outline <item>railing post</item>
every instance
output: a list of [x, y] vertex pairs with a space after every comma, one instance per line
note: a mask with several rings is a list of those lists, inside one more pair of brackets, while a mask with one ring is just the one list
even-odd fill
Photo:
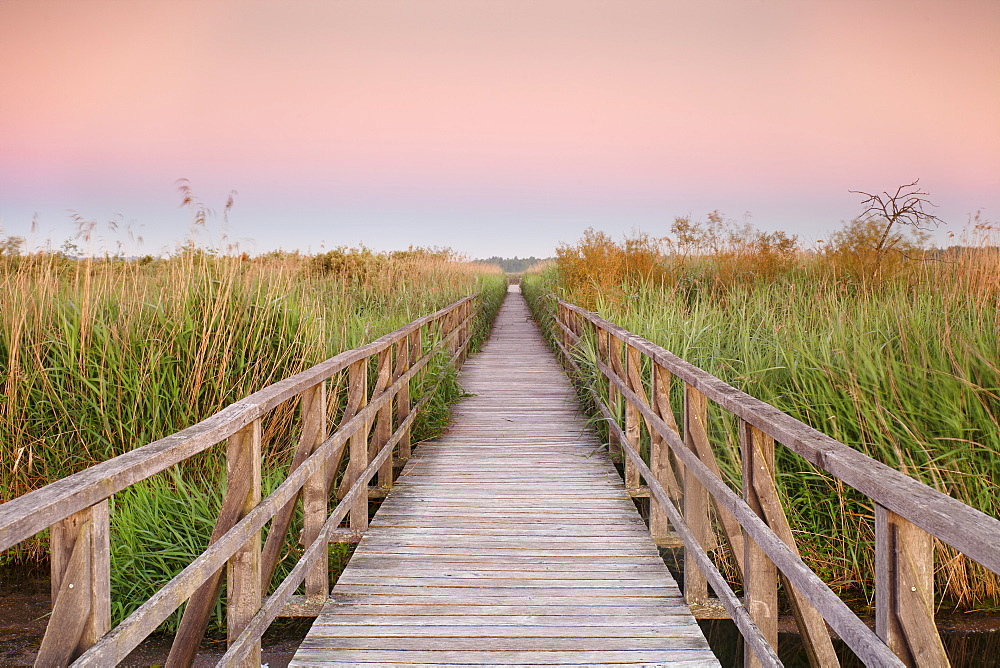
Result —
[[[327, 518], [329, 489], [328, 484], [328, 469], [332, 464], [327, 460], [305, 483], [303, 489], [303, 520], [302, 543], [307, 546], [316, 540]], [[327, 402], [325, 381], [302, 393], [301, 413], [303, 446], [311, 445], [310, 452], [314, 451], [327, 438]], [[323, 600], [329, 596], [328, 546], [324, 546], [323, 554], [313, 567], [307, 572], [305, 580], [305, 593], [308, 600]]]
[[[568, 328], [570, 325], [569, 309], [565, 304], [559, 303], [557, 312], [558, 322]], [[559, 333], [562, 339], [563, 345], [568, 354], [572, 344], [570, 337], [566, 330], [561, 328]]]
[[[744, 530], [744, 569], [743, 573], [744, 605], [766, 641], [776, 650], [778, 643], [778, 572], [776, 567], [751, 537]], [[775, 447], [773, 439], [751, 425], [740, 420], [740, 445], [742, 457], [742, 483], [744, 500], [757, 515], [767, 521], [762, 505], [754, 484], [760, 477], [766, 477], [774, 484], [774, 463]], [[744, 665], [748, 668], [758, 668], [761, 664], [749, 647], [744, 643]]]
[[[393, 373], [393, 382], [398, 381], [411, 367], [411, 335], [407, 335], [395, 344], [395, 363]], [[401, 385], [395, 397], [395, 424], [397, 428], [403, 423], [410, 413], [410, 402], [409, 381]], [[401, 436], [396, 452], [399, 460], [405, 461], [409, 458], [410, 440], [410, 431], [408, 427]]]
[[457, 342], [453, 339], [449, 338], [455, 328], [456, 323], [455, 321], [456, 309], [452, 309], [447, 312], [443, 319], [442, 338], [448, 338], [446, 348], [450, 356], [454, 355], [457, 349]]
[[93, 644], [110, 630], [110, 550], [108, 501], [103, 501], [78, 512], [53, 525], [50, 530], [50, 555], [53, 610], [36, 661], [39, 666], [66, 665]]
[[[404, 373], [412, 368], [420, 358], [422, 354], [422, 344], [421, 329], [418, 328], [407, 337], [405, 350], [407, 362]], [[397, 415], [401, 423], [411, 412], [411, 379], [401, 390], [397, 398]], [[404, 461], [408, 460], [412, 454], [411, 437], [411, 427], [407, 427], [399, 443], [398, 456]]]
[[[684, 473], [684, 519], [689, 529], [706, 552], [712, 549], [712, 530], [709, 515], [709, 501], [708, 492], [688, 466]], [[707, 431], [707, 402], [705, 396], [689, 384], [685, 383], [684, 408], [684, 433], [685, 445], [697, 455], [694, 430]], [[707, 580], [698, 568], [691, 550], [685, 547], [684, 570], [684, 595], [686, 603], [690, 605], [707, 603]]]
[[[345, 422], [355, 415], [367, 405], [368, 357], [350, 365], [348, 371], [349, 396], [348, 403], [348, 413], [344, 417]], [[344, 489], [349, 489], [358, 479], [368, 464], [368, 425], [367, 421], [350, 436], [348, 468], [345, 475], [347, 479]], [[368, 526], [368, 485], [364, 486], [350, 510], [350, 527], [356, 531], [365, 531]]]
[[[229, 645], [233, 643], [260, 608], [262, 597], [261, 570], [261, 537], [258, 531], [227, 561], [227, 641]], [[227, 485], [237, 478], [245, 480], [248, 475], [250, 484], [240, 512], [241, 519], [261, 501], [261, 422], [258, 418], [228, 440], [226, 457]], [[261, 665], [259, 638], [247, 657], [240, 665], [256, 668]]]
[[[372, 446], [369, 452], [369, 459], [374, 459], [389, 440], [392, 433], [392, 420], [393, 410], [391, 399], [379, 409], [372, 441]], [[378, 361], [377, 380], [373, 398], [381, 395], [391, 382], [392, 370], [392, 356], [393, 346], [389, 346], [379, 354]], [[378, 485], [386, 489], [392, 486], [393, 478], [393, 458], [391, 453], [380, 467], [378, 474]]]
[[460, 367], [467, 358], [469, 353], [469, 349], [473, 332], [472, 322], [470, 320], [475, 311], [476, 306], [473, 300], [468, 300], [463, 307], [463, 329], [461, 339], [461, 346], [462, 352], [459, 362]]
[[934, 544], [932, 536], [904, 518], [875, 503], [876, 556], [876, 633], [908, 666], [950, 666], [934, 620]]
[[[599, 343], [603, 338], [603, 351], [600, 351], [601, 345], [599, 344], [600, 358], [616, 374], [621, 363], [615, 364], [616, 355], [620, 361], [620, 349], [615, 343], [620, 343], [616, 337], [606, 330], [598, 329]], [[621, 395], [615, 383], [609, 378], [607, 382], [608, 386], [608, 396], [607, 407], [616, 421], [619, 419]], [[620, 460], [624, 458], [624, 452], [614, 433], [609, 431], [609, 452], [613, 457], [617, 456]]]
[[[650, 429], [651, 444], [650, 459], [650, 468], [657, 480], [675, 502], [681, 498], [681, 490], [669, 458], [669, 449], [663, 437], [654, 429]], [[653, 361], [652, 366], [651, 395], [651, 406], [656, 414], [662, 419], [679, 435], [677, 427], [670, 404], [670, 391], [671, 373]], [[655, 499], [650, 500], [650, 531], [654, 541], [661, 542], [666, 540], [670, 534], [667, 516], [663, 509]]]
[[[624, 345], [626, 356], [625, 362], [626, 368], [622, 379], [631, 390], [641, 397], [645, 395], [641, 375], [641, 355], [639, 351], [631, 346]], [[639, 409], [631, 401], [625, 400], [625, 433], [627, 439], [637, 453], [641, 458], [641, 429]], [[624, 476], [626, 488], [631, 491], [639, 488], [640, 480], [638, 469], [635, 464], [630, 458], [626, 457], [624, 463]]]

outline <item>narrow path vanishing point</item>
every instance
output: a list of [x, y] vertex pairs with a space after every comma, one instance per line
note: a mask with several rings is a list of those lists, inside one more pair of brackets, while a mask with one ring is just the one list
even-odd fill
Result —
[[618, 475], [579, 411], [572, 387], [533, 322], [524, 299], [515, 288], [502, 306], [491, 340], [466, 363], [459, 380], [470, 396], [455, 407], [454, 424], [441, 439], [422, 444], [378, 512], [333, 591], [333, 596], [295, 654], [291, 666], [424, 665], [719, 665], [663, 562]]

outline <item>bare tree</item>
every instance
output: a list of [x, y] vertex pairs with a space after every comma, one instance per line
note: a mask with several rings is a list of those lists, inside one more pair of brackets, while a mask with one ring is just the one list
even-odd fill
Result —
[[940, 225], [943, 221], [926, 209], [935, 206], [928, 198], [928, 193], [920, 189], [918, 179], [911, 183], [899, 186], [894, 193], [884, 192], [880, 194], [873, 194], [862, 191], [849, 191], [864, 196], [862, 203], [866, 208], [860, 217], [861, 220], [875, 222], [881, 230], [874, 248], [875, 258], [873, 274], [877, 274], [883, 258], [889, 252], [902, 245], [905, 239], [901, 228], [908, 228], [917, 234], [926, 233]]

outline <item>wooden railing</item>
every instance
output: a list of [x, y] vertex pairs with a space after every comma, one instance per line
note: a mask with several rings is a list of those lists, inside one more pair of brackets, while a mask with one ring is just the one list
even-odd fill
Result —
[[[118, 664], [184, 602], [188, 601], [166, 665], [190, 666], [220, 591], [224, 569], [227, 577], [227, 629], [229, 648], [219, 665], [260, 666], [260, 638], [274, 619], [293, 602], [295, 590], [305, 581], [305, 602], [315, 609], [329, 596], [328, 543], [356, 537], [368, 527], [370, 481], [374, 478], [383, 490], [393, 485], [394, 457], [404, 460], [410, 456], [410, 429], [419, 410], [434, 394], [430, 391], [411, 406], [410, 383], [438, 354], [448, 354], [451, 364], [460, 365], [468, 351], [479, 299], [472, 295], [366, 345], [341, 354], [246, 397], [196, 425], [0, 505], [0, 552], [50, 527], [53, 610], [35, 665], [108, 666]], [[207, 549], [119, 625], [111, 630], [110, 579], [109, 498], [114, 494], [226, 440], [226, 493]], [[283, 403], [299, 399], [300, 435], [286, 479], [266, 498], [261, 500], [262, 418]], [[302, 498], [304, 553], [287, 576], [265, 600], [298, 499]], [[328, 435], [328, 408], [339, 400], [328, 389], [328, 380], [346, 374], [346, 404], [338, 429]], [[328, 513], [328, 500], [334, 491], [341, 501]], [[345, 449], [349, 458], [337, 486]], [[261, 532], [269, 521], [271, 526], [262, 545]], [[376, 379], [369, 392], [369, 375]]]
[[[946, 543], [993, 572], [1000, 573], [1000, 521], [943, 494], [819, 432], [775, 408], [740, 391], [656, 345], [577, 306], [558, 299], [553, 336], [565, 361], [581, 375], [579, 360], [588, 359], [607, 383], [607, 390], [587, 386], [594, 404], [606, 420], [613, 447], [623, 456], [625, 485], [634, 490], [645, 480], [650, 496], [650, 529], [655, 539], [665, 537], [671, 526], [684, 543], [684, 595], [690, 605], [705, 604], [710, 585], [744, 637], [746, 666], [781, 666], [777, 656], [778, 579], [784, 583], [812, 665], [839, 666], [827, 623], [867, 666], [947, 666], [948, 661], [934, 621], [934, 539]], [[775, 441], [870, 498], [875, 508], [876, 619], [874, 632], [801, 560], [775, 486]], [[709, 400], [733, 415], [738, 421], [742, 469], [742, 493], [735, 492], [721, 477], [707, 426]], [[713, 505], [721, 533], [742, 576], [743, 598], [736, 596], [708, 554], [717, 544], [709, 507]], [[670, 406], [670, 393], [674, 382], [683, 383], [683, 415], [678, 421]]]

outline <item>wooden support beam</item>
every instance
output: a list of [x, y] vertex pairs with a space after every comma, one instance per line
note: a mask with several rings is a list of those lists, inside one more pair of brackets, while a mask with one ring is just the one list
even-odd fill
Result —
[[[596, 333], [598, 340], [598, 359], [614, 370], [613, 360], [614, 354], [612, 341], [615, 339], [605, 330], [598, 329]], [[619, 416], [620, 392], [612, 380], [608, 379], [608, 389], [606, 406], [611, 414], [613, 419], [618, 420]], [[609, 451], [612, 456], [624, 459], [624, 452], [613, 430], [609, 430]]]
[[[248, 536], [246, 543], [227, 561], [227, 642], [231, 645], [258, 611], [262, 601], [261, 564], [261, 540], [260, 531]], [[261, 420], [256, 420], [240, 432], [241, 439], [229, 439], [227, 446], [227, 481], [237, 476], [249, 475], [250, 484], [240, 509], [240, 520], [261, 502]], [[246, 668], [258, 668], [261, 664], [261, 644], [258, 638], [255, 645], [241, 665]]]
[[[397, 380], [408, 371], [412, 363], [412, 356], [410, 344], [410, 336], [399, 341], [395, 347], [395, 363], [393, 371], [393, 382]], [[408, 381], [402, 385], [396, 395], [395, 408], [395, 425], [403, 424], [410, 411], [410, 389]], [[400, 459], [409, 459], [411, 447], [409, 427], [404, 433], [397, 448], [397, 454]], [[393, 463], [395, 467], [398, 461]]]
[[[691, 532], [706, 553], [713, 548], [713, 535], [709, 513], [709, 493], [689, 468], [684, 474], [684, 520]], [[704, 395], [685, 383], [684, 422], [685, 445], [697, 454], [694, 432], [700, 428], [703, 432], [707, 417], [707, 403]], [[704, 605], [708, 599], [706, 576], [696, 567], [696, 558], [691, 549], [685, 548], [684, 567], [684, 597], [688, 604]]]
[[[833, 647], [829, 632], [824, 618], [799, 588], [795, 586], [785, 574], [780, 574], [791, 604], [802, 638], [803, 644], [812, 666], [839, 666], [839, 660]], [[764, 450], [769, 447], [773, 448], [773, 442], [768, 446], [770, 437], [755, 432], [751, 442], [760, 450], [754, 454], [754, 465], [759, 475], [754, 475], [752, 481], [757, 503], [764, 516], [766, 523], [776, 536], [790, 548], [795, 555], [799, 555], [796, 542], [778, 496], [773, 469], [764, 474], [758, 469], [768, 466], [768, 457]]]
[[50, 532], [51, 585], [53, 609], [36, 661], [36, 666], [66, 665], [92, 645], [110, 629], [110, 565], [109, 510], [107, 501], [103, 501], [70, 516], [52, 526]]
[[[744, 533], [743, 603], [765, 640], [777, 651], [778, 645], [778, 570], [754, 540]], [[766, 521], [766, 517], [755, 489], [754, 482], [758, 476], [769, 476], [773, 484], [775, 441], [751, 425], [740, 420], [740, 443], [742, 458], [743, 499], [757, 515]], [[749, 668], [760, 668], [761, 664], [749, 647], [744, 647], [744, 667]]]
[[[712, 498], [712, 504], [722, 525], [723, 533], [741, 576], [744, 569], [744, 549], [742, 529], [739, 523], [729, 510], [719, 503], [717, 499]], [[722, 474], [709, 440], [707, 429], [707, 408], [705, 414], [692, 422], [686, 435], [690, 437], [693, 449], [700, 459], [717, 478], [722, 479]], [[704, 403], [707, 407], [707, 401], [702, 393], [689, 387], [689, 392], [697, 392], [701, 397], [698, 403]]]
[[[311, 455], [317, 446], [325, 440], [326, 429], [325, 392], [325, 383], [321, 383], [303, 392], [300, 396], [301, 434], [289, 467], [289, 473], [297, 469], [307, 457]], [[271, 523], [262, 552], [261, 561], [261, 575], [264, 591], [268, 588], [277, 564], [280, 559], [280, 554], [299, 496], [298, 494], [277, 512]], [[325, 520], [326, 502], [325, 492], [326, 472], [325, 466], [321, 472], [324, 490], [314, 490], [322, 494], [323, 508], [321, 512]], [[318, 478], [314, 483], [320, 483]], [[314, 504], [318, 499], [313, 499]]]
[[907, 666], [941, 667], [950, 665], [934, 620], [934, 546], [932, 536], [910, 522], [877, 503], [875, 509], [876, 545], [876, 632]]
[[[329, 490], [328, 479], [328, 469], [331, 465], [330, 460], [306, 481], [302, 491], [303, 522], [302, 543], [306, 547], [316, 540], [327, 518]], [[302, 428], [301, 447], [310, 446], [310, 454], [327, 439], [327, 403], [325, 383], [321, 383], [302, 395], [301, 414]], [[307, 573], [305, 580], [305, 595], [310, 601], [325, 600], [329, 594], [328, 549], [324, 549], [324, 553]], [[264, 581], [269, 582], [271, 577], [265, 577]]]
[[[368, 430], [367, 425], [355, 432], [350, 438], [348, 467], [342, 485], [343, 490], [349, 489], [358, 479], [368, 464]], [[368, 362], [367, 358], [349, 366], [349, 392], [348, 409], [359, 410], [367, 405], [368, 397], [367, 372]], [[350, 527], [363, 532], [368, 526], [368, 507], [367, 486], [364, 486], [350, 511]], [[344, 415], [345, 421], [355, 414]]]
[[[195, 592], [188, 601], [165, 664], [166, 668], [185, 668], [192, 665], [220, 591], [222, 574], [221, 569], [211, 575]], [[249, 458], [237, 459], [241, 468], [229, 474], [230, 464], [228, 460], [230, 451], [234, 453], [241, 451], [243, 442], [248, 436], [248, 429], [252, 430], [254, 423], [230, 436], [227, 442], [227, 488], [217, 520], [209, 540], [210, 546], [222, 538], [243, 516], [243, 508], [254, 483], [251, 478], [253, 473], [252, 463]]]
[[[371, 461], [387, 442], [393, 431], [393, 409], [392, 402], [388, 401], [379, 409], [369, 449], [368, 460]], [[379, 353], [377, 367], [377, 379], [373, 394], [373, 398], [380, 396], [392, 381], [392, 346]], [[378, 481], [379, 486], [387, 489], [392, 487], [393, 479], [393, 471], [392, 452], [379, 470]]]
[[[625, 375], [621, 376], [626, 382], [631, 390], [637, 394], [643, 401], [647, 402], [641, 375], [641, 356], [639, 351], [629, 346], [625, 346]], [[629, 401], [625, 401], [625, 432], [627, 440], [637, 453], [642, 454], [641, 445], [641, 426], [639, 409]], [[624, 476], [626, 488], [637, 488], [641, 481], [636, 466], [630, 459], [626, 458], [624, 469]]]
[[[670, 451], [663, 437], [646, 421], [651, 438], [650, 468], [657, 480], [676, 504], [681, 498], [681, 488], [670, 461]], [[652, 362], [651, 395], [653, 411], [669, 425], [672, 425], [679, 437], [680, 432], [676, 427], [669, 401], [669, 393], [671, 373], [659, 365]], [[667, 515], [659, 503], [652, 501], [650, 507], [650, 531], [654, 541], [665, 541], [670, 534], [670, 530]]]

